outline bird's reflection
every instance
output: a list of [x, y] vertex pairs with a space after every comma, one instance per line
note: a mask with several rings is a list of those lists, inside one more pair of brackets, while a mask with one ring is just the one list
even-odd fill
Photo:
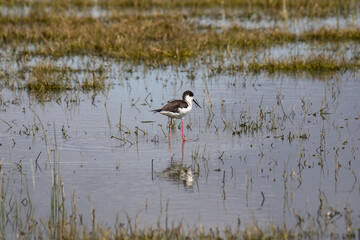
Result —
[[162, 173], [162, 176], [176, 182], [181, 182], [187, 187], [192, 187], [194, 183], [194, 178], [192, 172], [191, 167], [184, 164], [184, 155], [185, 141], [183, 141], [182, 146], [182, 160], [181, 164], [176, 163], [174, 159], [173, 158], [171, 151], [171, 143], [169, 140], [170, 165], [170, 166], [165, 169]]
[[168, 167], [162, 172], [162, 176], [176, 182], [181, 182], [187, 187], [192, 187], [194, 183], [194, 180], [191, 168], [186, 166], [182, 164], [172, 164]]

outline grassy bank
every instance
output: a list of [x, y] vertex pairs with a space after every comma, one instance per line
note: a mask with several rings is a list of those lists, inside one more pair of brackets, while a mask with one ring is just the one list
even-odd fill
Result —
[[244, 51], [264, 49], [276, 45], [287, 43], [307, 42], [328, 43], [336, 43], [350, 41], [360, 41], [360, 29], [337, 29], [324, 27], [319, 29], [302, 32], [297, 34], [275, 28], [251, 29], [238, 26], [232, 26], [221, 31], [213, 27], [197, 25], [185, 20], [181, 14], [165, 14], [157, 16], [114, 16], [104, 19], [92, 18], [66, 17], [62, 15], [58, 15], [54, 12], [39, 14], [34, 12], [34, 15], [19, 19], [14, 19], [10, 17], [2, 17], [0, 25], [3, 30], [0, 34], [0, 41], [3, 46], [7, 46], [15, 51], [17, 56], [46, 56], [59, 57], [74, 55], [89, 55], [114, 58], [120, 60], [143, 62], [149, 64], [157, 64], [183, 62], [206, 53], [208, 55], [228, 50]]
[[[219, 69], [229, 68], [256, 73], [260, 71], [271, 72], [302, 72], [313, 73], [346, 70], [356, 71], [360, 64], [356, 45], [360, 40], [360, 30], [355, 24], [358, 13], [359, 5], [357, 1], [347, 0], [339, 4], [336, 0], [296, 1], [279, 0], [271, 1], [250, 0], [246, 1], [210, 1], [206, 0], [196, 1], [111, 1], [79, 1], [75, 0], [65, 1], [14, 1], [0, 2], [3, 11], [0, 17], [0, 42], [3, 59], [9, 58], [20, 66], [14, 68], [9, 64], [0, 64], [0, 77], [3, 81], [3, 86], [22, 88], [37, 92], [82, 89], [104, 89], [106, 85], [106, 70], [101, 67], [95, 70], [84, 70], [89, 73], [87, 77], [79, 76], [84, 69], [54, 66], [52, 59], [67, 57], [85, 56], [91, 58], [109, 59], [154, 67], [172, 64], [183, 64], [205, 58], [212, 59], [224, 59], [229, 56], [223, 53], [237, 53], [241, 59], [236, 63], [229, 66], [223, 65]], [[350, 42], [354, 43], [353, 56], [346, 58], [332, 50], [325, 57], [322, 53], [309, 56], [291, 56], [286, 59], [257, 59], [241, 57], [247, 55], [258, 55], [272, 47], [293, 44], [323, 45], [334, 44], [339, 45]], [[345, 27], [330, 27], [322, 26], [301, 31], [296, 33], [288, 30], [288, 23], [298, 18], [302, 18], [311, 25], [320, 18], [334, 18], [338, 20], [344, 18], [353, 23]], [[277, 27], [250, 27], [236, 21], [242, 19], [248, 22], [258, 22], [263, 18], [281, 22]], [[28, 63], [35, 58], [45, 59], [30, 67]], [[212, 21], [223, 23], [218, 26], [210, 23]], [[205, 25], [198, 20], [205, 16]], [[230, 22], [223, 26], [225, 20]]]
[[[114, 58], [120, 60], [143, 62], [147, 64], [157, 64], [182, 62], [205, 54], [209, 55], [226, 50], [248, 51], [255, 49], [259, 50], [283, 43], [311, 42], [334, 43], [349, 41], [360, 41], [360, 29], [355, 27], [349, 28], [333, 28], [321, 27], [316, 29], [304, 31], [296, 34], [288, 31], [285, 26], [294, 18], [290, 12], [295, 12], [303, 17], [307, 17], [300, 12], [307, 12], [324, 10], [327, 17], [349, 17], [352, 13], [356, 18], [359, 5], [354, 1], [348, 0], [339, 5], [337, 1], [287, 1], [283, 0], [269, 1], [202, 1], [97, 1], [28, 1], [12, 1], [1, 4], [14, 11], [0, 16], [0, 45], [13, 50], [16, 56], [45, 56], [59, 57], [73, 55], [88, 55]], [[198, 16], [194, 13], [198, 8], [217, 9], [210, 16], [220, 22], [224, 19], [231, 21], [241, 18], [256, 22], [257, 20], [240, 11], [251, 8], [251, 15], [257, 14], [259, 9], [273, 11], [268, 17], [274, 19], [285, 14], [287, 18], [281, 17], [285, 29], [272, 27], [254, 28], [249, 28], [235, 23], [220, 29], [210, 25], [203, 25], [192, 20]], [[88, 9], [95, 6], [100, 7], [92, 14]], [[240, 12], [225, 12], [225, 9], [239, 10]], [[307, 22], [314, 21], [310, 17]], [[221, 17], [217, 18], [217, 11]]]

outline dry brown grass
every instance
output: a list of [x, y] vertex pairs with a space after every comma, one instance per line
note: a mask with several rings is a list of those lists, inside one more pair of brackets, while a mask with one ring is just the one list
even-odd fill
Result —
[[46, 56], [59, 57], [73, 55], [88, 55], [103, 56], [134, 61], [143, 61], [148, 64], [172, 62], [180, 62], [200, 55], [205, 52], [210, 53], [221, 52], [227, 49], [246, 50], [266, 48], [278, 44], [301, 41], [320, 41], [325, 42], [360, 41], [360, 29], [330, 29], [324, 28], [314, 31], [304, 32], [299, 35], [277, 29], [250, 29], [234, 26], [220, 32], [216, 29], [209, 27], [199, 27], [186, 21], [181, 14], [166, 14], [152, 17], [144, 16], [111, 17], [106, 19], [71, 17], [57, 16], [49, 13], [43, 15], [31, 16], [18, 20], [2, 18], [1, 26], [3, 30], [0, 34], [0, 42], [15, 49], [19, 46], [26, 46], [19, 51], [19, 55]]
[[[215, 27], [199, 25], [188, 19], [197, 16], [209, 13], [216, 19], [223, 13], [228, 17], [244, 17], [258, 15], [259, 9], [266, 11], [275, 19], [292, 18], [295, 13], [305, 17], [302, 12], [323, 11], [332, 16], [347, 13], [356, 13], [357, 5], [353, 0], [346, 0], [340, 5], [335, 0], [321, 1], [286, 1], [286, 8], [283, 0], [265, 1], [256, 0], [242, 1], [211, 1], [207, 0], [193, 1], [167, 1], [163, 0], [151, 1], [139, 0], [134, 2], [126, 0], [92, 1], [65, 0], [55, 1], [25, 1], [19, 0], [0, 4], [9, 8], [20, 8], [14, 12], [0, 16], [0, 45], [10, 50], [14, 59], [21, 61], [35, 56], [40, 57], [54, 58], [85, 55], [90, 57], [111, 58], [117, 60], [154, 66], [185, 63], [201, 57], [214, 57], [218, 59], [224, 58], [224, 52], [258, 53], [270, 47], [288, 43], [329, 43], [356, 42], [360, 41], [360, 28], [322, 28], [297, 34], [277, 28], [265, 28], [255, 29], [234, 25], [219, 29]], [[36, 91], [61, 90], [78, 88], [91, 89], [104, 87], [105, 74], [86, 79], [75, 87], [74, 79], [65, 68], [54, 68], [51, 64], [29, 69], [20, 69], [20, 78], [26, 80], [28, 89]], [[344, 59], [342, 63], [332, 59], [321, 60], [321, 56], [316, 56], [310, 61], [295, 60], [278, 62], [252, 62], [247, 70], [254, 71], [300, 71], [316, 69], [355, 69], [359, 66], [357, 60], [352, 63]], [[5, 79], [6, 85], [11, 86], [12, 73], [2, 67], [0, 78]], [[105, 10], [106, 14], [100, 17], [95, 17], [88, 13], [95, 5], [99, 11]], [[27, 13], [22, 15], [24, 5], [28, 7]], [[26, 76], [24, 70], [29, 70]]]

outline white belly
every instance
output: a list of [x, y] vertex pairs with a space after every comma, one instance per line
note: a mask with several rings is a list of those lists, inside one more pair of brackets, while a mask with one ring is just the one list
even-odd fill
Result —
[[176, 113], [168, 111], [161, 111], [160, 113], [169, 117], [172, 118], [182, 119], [185, 115], [191, 111], [192, 107], [190, 104], [187, 108], [179, 108], [178, 113]]

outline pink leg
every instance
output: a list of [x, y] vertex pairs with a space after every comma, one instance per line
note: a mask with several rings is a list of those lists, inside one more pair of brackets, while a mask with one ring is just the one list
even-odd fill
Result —
[[182, 137], [183, 141], [187, 141], [184, 136], [184, 127], [183, 118], [182, 121]]
[[171, 126], [170, 124], [169, 131], [169, 142], [171, 139]]
[[169, 142], [171, 139], [171, 134], [172, 122], [172, 118], [170, 118], [169, 132]]

